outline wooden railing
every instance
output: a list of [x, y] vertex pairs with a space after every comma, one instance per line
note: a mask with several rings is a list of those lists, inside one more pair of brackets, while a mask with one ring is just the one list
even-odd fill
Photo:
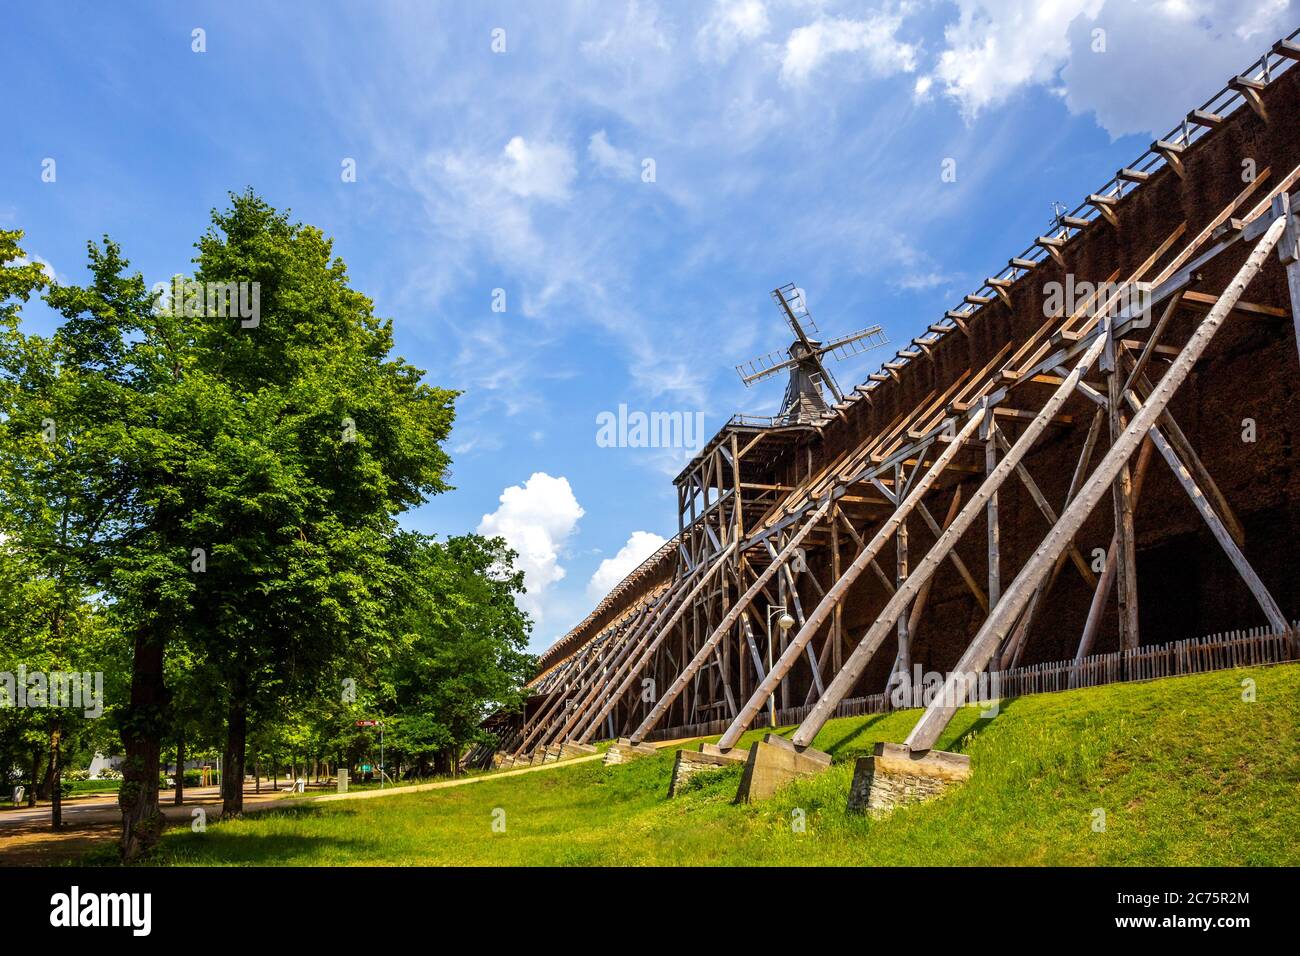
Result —
[[[985, 684], [996, 688], [996, 696], [1003, 699], [1125, 682], [1136, 682], [1241, 667], [1256, 666], [1300, 660], [1300, 622], [1295, 622], [1289, 630], [1277, 632], [1265, 627], [1221, 633], [1169, 643], [1089, 656], [1076, 664], [1073, 660], [1029, 665], [991, 674]], [[730, 718], [659, 729], [648, 735], [647, 740], [656, 741], [721, 735], [730, 725]], [[833, 716], [837, 717], [866, 716], [896, 709], [885, 692], [841, 701]], [[812, 709], [812, 705], [776, 710], [777, 726], [800, 724]], [[973, 681], [968, 703], [979, 701]]]

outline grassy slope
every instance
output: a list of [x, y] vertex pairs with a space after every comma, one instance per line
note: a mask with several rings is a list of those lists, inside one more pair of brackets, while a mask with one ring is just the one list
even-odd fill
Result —
[[[770, 803], [733, 807], [739, 768], [698, 776], [693, 789], [673, 802], [665, 798], [673, 758], [671, 752], [609, 769], [595, 763], [410, 796], [300, 807], [209, 827], [206, 833], [173, 832], [165, 838], [161, 862], [173, 864], [841, 864], [1291, 864], [1300, 864], [1300, 747], [1300, 664], [1018, 699], [989, 722], [970, 709], [959, 713], [939, 746], [970, 753], [976, 772], [967, 784], [938, 800], [874, 820], [844, 812], [854, 756], [870, 751], [875, 740], [902, 740], [917, 712], [832, 721], [816, 741], [837, 759], [826, 774], [795, 782]], [[1258, 701], [1243, 703], [1241, 683], [1247, 676], [1257, 682]], [[506, 811], [506, 833], [491, 832], [493, 809]], [[1092, 830], [1094, 808], [1106, 810], [1106, 832]], [[806, 832], [794, 832], [791, 822], [797, 808], [806, 814]]]

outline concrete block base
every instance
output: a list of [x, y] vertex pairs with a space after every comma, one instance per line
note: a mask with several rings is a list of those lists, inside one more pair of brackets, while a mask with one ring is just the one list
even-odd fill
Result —
[[546, 748], [543, 759], [543, 763], [555, 762], [560, 759], [561, 751], [561, 745], [556, 744]]
[[769, 798], [780, 788], [795, 778], [822, 772], [830, 766], [831, 756], [812, 748], [799, 749], [787, 739], [774, 734], [766, 734], [762, 741], [751, 747], [736, 799], [736, 803], [747, 803]]
[[700, 751], [678, 750], [676, 756], [668, 797], [673, 797], [679, 792], [684, 782], [696, 773], [714, 770], [745, 762], [749, 755], [748, 751], [734, 749], [727, 751], [720, 751], [715, 745], [705, 744]]
[[622, 764], [639, 757], [656, 754], [657, 750], [652, 745], [644, 743], [632, 744], [629, 738], [619, 738], [608, 748], [603, 764], [607, 766]]
[[857, 759], [848, 799], [848, 811], [882, 816], [898, 806], [931, 799], [969, 778], [971, 771], [969, 756], [934, 750], [913, 752], [904, 745], [878, 743], [873, 755]]
[[597, 752], [597, 749], [593, 746], [575, 742], [566, 742], [560, 745], [560, 759], [573, 757], [588, 756]]
[[528, 762], [531, 765], [539, 765], [544, 762], [546, 755], [546, 750], [543, 748], [534, 751]]

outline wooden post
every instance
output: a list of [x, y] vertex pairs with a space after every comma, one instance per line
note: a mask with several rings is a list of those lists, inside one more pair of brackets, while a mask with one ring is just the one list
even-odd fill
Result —
[[[962, 675], [981, 671], [1025, 606], [1033, 590], [1088, 517], [1152, 427], [1202, 355], [1248, 285], [1278, 243], [1289, 222], [1286, 218], [1278, 218], [1271, 224], [1245, 262], [1166, 371], [1142, 407], [1125, 428], [1074, 501], [1065, 510], [1056, 526], [1051, 530], [988, 617], [934, 701], [928, 707], [905, 742], [913, 751], [931, 749], [957, 708], [951, 701]], [[1101, 341], [1092, 347], [1090, 353], [1109, 338], [1109, 329], [1101, 329]], [[796, 734], [795, 743], [803, 743]]]
[[[935, 460], [904, 501], [882, 525], [840, 578], [827, 592], [787, 648], [781, 659], [758, 687], [719, 741], [718, 747], [725, 750], [732, 747], [747, 728], [783, 674], [788, 671], [813, 635], [835, 605], [842, 601], [850, 586], [873, 561], [899, 525], [927, 492], [984, 419], [984, 408], [976, 408], [953, 440]], [[859, 655], [860, 644], [845, 662], [845, 666], [813, 707], [815, 711], [842, 682], [841, 677]], [[892, 598], [888, 608], [899, 602], [900, 589]], [[892, 627], [900, 608], [883, 626]], [[829, 713], [845, 694], [841, 695], [828, 709]]]
[[[1135, 533], [1132, 498], [1132, 476], [1126, 460], [1120, 469], [1112, 489], [1114, 522], [1117, 539], [1116, 578], [1118, 596], [1120, 645], [1122, 650], [1135, 649], [1139, 644]], [[1106, 346], [1101, 367], [1107, 374], [1108, 403], [1107, 407], [1112, 446], [1127, 426], [1127, 420], [1123, 412], [1121, 372], [1115, 350], [1113, 318], [1108, 315], [1103, 319], [1101, 335], [1105, 336]]]
[[[1104, 344], [1100, 339], [1091, 345], [1005, 455], [971, 498], [967, 505], [916, 567], [906, 584], [895, 593], [821, 698], [814, 706], [792, 738], [796, 746], [807, 748], [844, 697], [848, 694], [878, 648], [885, 632], [983, 511], [990, 497], [1005, 481], [1073, 392], [1083, 376], [1098, 359]], [[953, 445], [963, 444], [972, 431], [970, 423], [981, 424], [991, 403], [984, 401], [975, 410], [966, 428]]]
[[[988, 595], [989, 605], [995, 605], [1001, 596], [999, 505], [998, 495], [995, 490], [990, 496], [986, 507], [987, 539]], [[996, 445], [997, 427], [995, 418], [991, 414], [986, 418], [984, 427], [985, 459], [986, 476], [992, 474], [997, 465], [997, 449]]]
[[1300, 349], [1300, 215], [1291, 206], [1291, 198], [1283, 191], [1273, 198], [1272, 212], [1274, 216], [1284, 218], [1287, 224], [1283, 238], [1279, 242], [1278, 252], [1281, 262], [1286, 266], [1291, 310], [1297, 345]]
[[[901, 587], [908, 575], [908, 534], [905, 516], [899, 523], [895, 534], [896, 564], [895, 588]], [[911, 670], [911, 652], [909, 622], [907, 616], [899, 614], [897, 625], [897, 649], [896, 670], [908, 675]], [[901, 462], [895, 466], [895, 494], [900, 496], [904, 486]], [[920, 468], [920, 462], [914, 467]], [[901, 500], [896, 503], [901, 505]]]

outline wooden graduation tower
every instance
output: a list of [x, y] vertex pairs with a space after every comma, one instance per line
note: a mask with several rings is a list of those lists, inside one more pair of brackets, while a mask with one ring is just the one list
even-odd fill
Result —
[[[938, 779], [967, 771], [933, 751], [971, 674], [998, 674], [1015, 693], [1197, 669], [1214, 656], [1166, 649], [1173, 640], [1251, 626], [1276, 660], [1300, 656], [1290, 621], [1300, 613], [1300, 453], [1293, 438], [1300, 411], [1296, 315], [1300, 307], [1300, 46], [1295, 32], [1275, 46], [1080, 203], [943, 315], [864, 382], [845, 393], [825, 369], [824, 356], [877, 345], [878, 328], [822, 343], [798, 289], [786, 285], [772, 294], [795, 336], [790, 349], [739, 368], [746, 385], [788, 370], [789, 384], [778, 416], [733, 416], [678, 476], [679, 532], [544, 654], [525, 714], [499, 720], [500, 760], [516, 761], [601, 738], [623, 738], [622, 752], [635, 753], [652, 740], [721, 733], [716, 753], [726, 755], [775, 701], [778, 722], [799, 725], [789, 741], [770, 740], [751, 749], [742, 796], [758, 797], [790, 775], [825, 766], [812, 744], [828, 718], [889, 708], [890, 681], [918, 666], [948, 676], [905, 740], [881, 748], [865, 777], [920, 769]], [[782, 606], [794, 619], [789, 630], [769, 634], [770, 610]]]

